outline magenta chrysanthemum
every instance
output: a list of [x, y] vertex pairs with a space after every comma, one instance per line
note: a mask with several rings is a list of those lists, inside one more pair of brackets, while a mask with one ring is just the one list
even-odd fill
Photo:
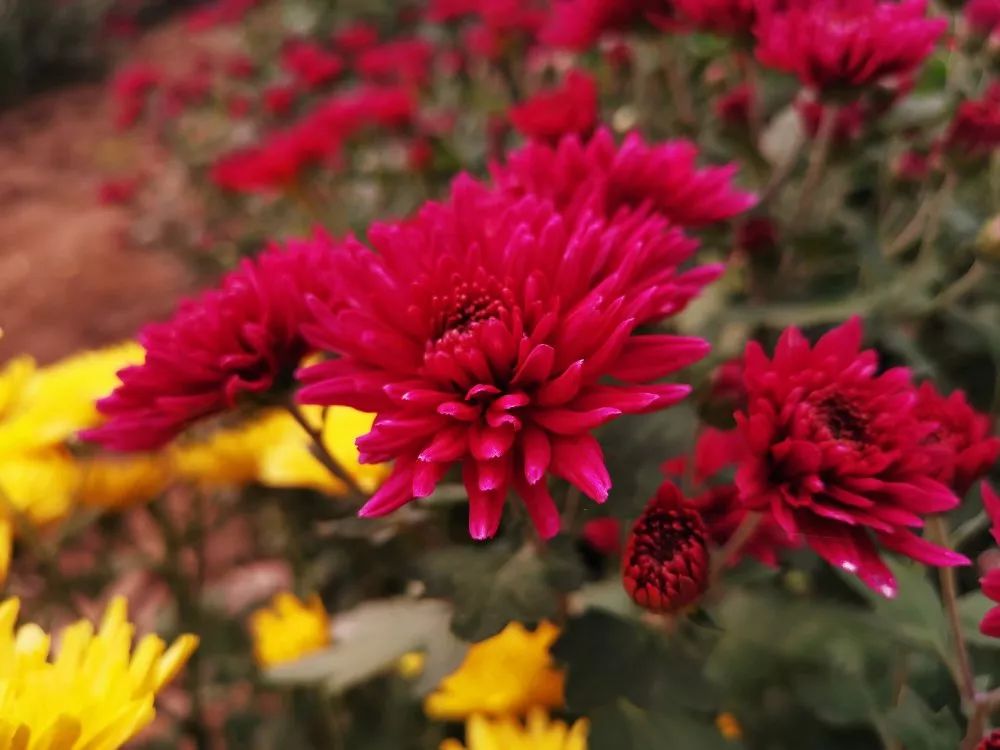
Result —
[[473, 538], [488, 538], [497, 531], [508, 489], [518, 492], [543, 538], [559, 530], [559, 516], [546, 484], [549, 473], [565, 479], [598, 503], [606, 499], [611, 484], [601, 450], [590, 431], [620, 415], [662, 409], [685, 397], [689, 386], [653, 382], [704, 356], [708, 345], [700, 339], [635, 332], [640, 324], [659, 321], [683, 307], [720, 269], [708, 266], [681, 273], [677, 267], [691, 255], [695, 244], [654, 217], [638, 216], [609, 223], [597, 217], [569, 223], [546, 201], [533, 196], [518, 198], [490, 191], [467, 178], [458, 180], [448, 203], [427, 205], [411, 221], [378, 225], [368, 233], [377, 254], [358, 247], [345, 250], [338, 263], [339, 277], [353, 280], [337, 294], [338, 311], [317, 310], [318, 324], [307, 331], [314, 346], [341, 356], [302, 371], [304, 403], [340, 404], [378, 413], [372, 431], [358, 440], [363, 462], [396, 461], [394, 473], [361, 511], [365, 517], [389, 513], [416, 497], [429, 496], [448, 469], [459, 462], [470, 503], [469, 526]]
[[805, 84], [825, 92], [858, 88], [891, 77], [910, 77], [933, 50], [935, 44], [947, 26], [945, 19], [926, 19], [926, 0], [903, 0], [899, 3], [880, 0], [771, 0], [770, 4], [763, 2], [755, 32], [758, 40], [757, 57], [764, 64], [794, 74]]
[[936, 423], [935, 431], [929, 436], [928, 441], [947, 450], [947, 459], [943, 462], [936, 478], [952, 487], [960, 496], [965, 494], [972, 485], [987, 474], [1000, 456], [1000, 440], [992, 434], [992, 424], [989, 416], [978, 412], [970, 405], [962, 391], [955, 391], [947, 397], [942, 396], [930, 382], [924, 382], [919, 389], [914, 411], [919, 419]]
[[760, 0], [673, 0], [674, 7], [681, 21], [709, 31], [735, 36], [750, 36], [757, 14], [757, 10]]
[[119, 371], [120, 384], [113, 393], [98, 402], [98, 410], [108, 418], [106, 424], [83, 433], [84, 438], [117, 451], [150, 450], [164, 445], [196, 420], [234, 407], [242, 398], [261, 397], [293, 382], [294, 372], [309, 349], [300, 329], [308, 315], [306, 297], [327, 294], [333, 249], [329, 240], [318, 233], [313, 239], [271, 246], [254, 259], [247, 260], [223, 278], [219, 286], [181, 304], [174, 316], [166, 322], [147, 325], [137, 337], [146, 350], [145, 362]]
[[738, 191], [731, 182], [738, 168], [734, 164], [697, 169], [698, 147], [690, 141], [679, 140], [649, 145], [637, 134], [630, 134], [619, 147], [610, 131], [602, 127], [586, 142], [574, 136], [565, 136], [555, 147], [533, 142], [511, 154], [506, 164], [493, 167], [496, 183], [514, 196], [529, 193], [550, 198], [559, 210], [571, 217], [592, 213], [611, 219], [624, 209], [631, 211], [646, 207], [681, 226], [696, 227], [731, 218], [753, 206], [757, 199], [751, 194]]
[[741, 462], [736, 480], [743, 502], [753, 509], [770, 512], [791, 539], [802, 539], [828, 562], [858, 575], [870, 587], [889, 597], [896, 593], [895, 577], [879, 557], [872, 536], [884, 547], [932, 566], [967, 564], [964, 556], [934, 545], [911, 531], [923, 526], [923, 515], [949, 510], [960, 502], [951, 489], [935, 478], [949, 451], [929, 439], [938, 425], [920, 419], [913, 408], [918, 396], [906, 368], [895, 368], [877, 376], [878, 360], [874, 351], [861, 351], [862, 327], [856, 318], [823, 336], [813, 348], [794, 327], [784, 331], [771, 360], [755, 341], [747, 346], [745, 357], [746, 410], [737, 414], [737, 423], [747, 442], [750, 454]]
[[559, 87], [538, 92], [533, 96], [510, 109], [509, 116], [515, 128], [527, 138], [547, 142], [558, 142], [561, 137], [571, 134], [587, 137], [591, 134], [598, 120], [598, 94], [596, 82], [590, 75], [578, 70], [572, 70]]

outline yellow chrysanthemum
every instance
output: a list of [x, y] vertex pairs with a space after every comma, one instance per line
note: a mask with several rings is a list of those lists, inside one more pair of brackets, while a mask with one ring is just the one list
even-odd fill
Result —
[[125, 599], [113, 599], [96, 634], [90, 622], [81, 620], [62, 631], [58, 655], [49, 660], [50, 638], [42, 629], [30, 623], [14, 630], [20, 603], [15, 597], [0, 604], [0, 748], [23, 750], [113, 750], [123, 745], [154, 718], [154, 694], [177, 674], [197, 645], [197, 637], [184, 634], [168, 648], [155, 634], [144, 637], [132, 652], [133, 626], [128, 622]]
[[455, 740], [446, 740], [441, 746], [441, 750], [586, 750], [588, 726], [586, 720], [579, 720], [570, 727], [563, 722], [550, 720], [541, 709], [535, 709], [529, 715], [525, 725], [514, 719], [504, 718], [491, 721], [479, 715], [470, 718], [466, 727], [466, 746]]
[[425, 712], [433, 718], [445, 720], [463, 719], [475, 714], [495, 716], [524, 715], [534, 707], [557, 708], [564, 704], [564, 674], [554, 666], [550, 648], [559, 635], [559, 628], [545, 621], [532, 633], [519, 623], [511, 622], [500, 634], [472, 646], [458, 669], [443, 680], [436, 690], [425, 700]]
[[274, 597], [269, 608], [260, 609], [251, 614], [250, 625], [256, 661], [260, 666], [267, 667], [295, 660], [307, 654], [324, 648], [331, 643], [329, 618], [319, 597], [314, 594], [304, 603], [291, 593], [283, 592]]
[[160, 455], [131, 455], [127, 456], [100, 456], [83, 461], [78, 465], [79, 483], [75, 496], [76, 502], [89, 507], [105, 509], [120, 509], [151, 500], [164, 491], [169, 483], [170, 475], [168, 462]]
[[[296, 421], [286, 412], [277, 409], [236, 428], [220, 430], [205, 441], [177, 448], [176, 455], [177, 472], [188, 480], [211, 484], [241, 484], [256, 482], [269, 486], [311, 488], [337, 495], [345, 491], [343, 484], [329, 473], [310, 451], [310, 439]], [[344, 407], [334, 407], [327, 410], [323, 441], [330, 452], [366, 492], [372, 492], [388, 473], [385, 465], [360, 465], [354, 440], [370, 429], [374, 416]], [[306, 415], [318, 428], [321, 418], [321, 409], [306, 407]]]
[[105, 348], [75, 355], [43, 368], [36, 369], [30, 358], [15, 360], [0, 375], [0, 454], [45, 448], [64, 442], [83, 429], [98, 424], [101, 418], [96, 410], [95, 401], [110, 392], [118, 382], [116, 372], [127, 365], [142, 362], [144, 348], [133, 341]]

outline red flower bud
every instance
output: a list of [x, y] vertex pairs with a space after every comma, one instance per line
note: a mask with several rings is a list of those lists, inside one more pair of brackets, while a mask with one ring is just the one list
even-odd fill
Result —
[[698, 512], [685, 504], [682, 495], [675, 485], [666, 481], [634, 525], [628, 540], [624, 558], [623, 571], [624, 587], [635, 602], [646, 609], [656, 612], [676, 612], [697, 601], [707, 587], [709, 568], [706, 527]]

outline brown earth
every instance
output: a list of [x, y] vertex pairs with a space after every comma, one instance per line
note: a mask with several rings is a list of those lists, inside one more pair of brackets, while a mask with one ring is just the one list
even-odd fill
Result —
[[[85, 84], [57, 90], [0, 113], [0, 326], [5, 334], [0, 341], [0, 363], [19, 353], [29, 353], [46, 363], [82, 348], [110, 343], [132, 335], [143, 322], [169, 314], [179, 297], [193, 289], [194, 278], [180, 256], [137, 242], [135, 229], [149, 212], [177, 212], [183, 180], [168, 179], [171, 189], [161, 190], [166, 168], [162, 154], [150, 136], [117, 134], [112, 128], [106, 85]], [[179, 21], [157, 29], [138, 42], [130, 56], [170, 67], [189, 63], [196, 49], [212, 42], [205, 38], [191, 39]], [[115, 174], [152, 177], [156, 189], [146, 189], [134, 208], [101, 205], [97, 193], [102, 180]]]

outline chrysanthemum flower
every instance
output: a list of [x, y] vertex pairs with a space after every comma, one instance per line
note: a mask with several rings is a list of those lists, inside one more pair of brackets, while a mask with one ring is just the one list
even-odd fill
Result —
[[562, 136], [574, 134], [583, 137], [588, 137], [596, 125], [598, 117], [598, 96], [596, 84], [591, 76], [579, 70], [572, 70], [558, 88], [542, 91], [510, 109], [509, 116], [516, 130], [527, 138], [550, 143], [557, 142]]
[[219, 286], [183, 303], [170, 321], [147, 325], [138, 337], [146, 352], [145, 362], [119, 371], [121, 385], [98, 403], [99, 411], [108, 418], [105, 424], [82, 433], [84, 438], [115, 450], [132, 451], [161, 447], [198, 419], [233, 408], [244, 399], [262, 399], [274, 396], [291, 383], [294, 371], [308, 350], [300, 328], [308, 316], [305, 298], [310, 294], [323, 294], [328, 287], [333, 251], [328, 239], [318, 233], [312, 240], [289, 242], [287, 247], [271, 246], [253, 260], [247, 260], [223, 278]]
[[976, 750], [1000, 750], [1000, 729], [994, 729], [977, 745]]
[[329, 97], [292, 125], [268, 134], [260, 144], [224, 154], [212, 166], [210, 177], [219, 187], [236, 192], [263, 192], [286, 189], [296, 181], [306, 168], [335, 162], [344, 143], [365, 127], [397, 127], [411, 121], [415, 108], [414, 97], [404, 88], [367, 86]]
[[678, 488], [670, 482], [665, 482], [637, 520], [629, 535], [623, 559], [623, 580], [625, 589], [636, 603], [653, 612], [673, 613], [684, 609], [698, 600], [707, 587], [709, 574], [709, 558], [707, 530], [698, 512], [687, 503]]
[[692, 253], [693, 245], [654, 218], [635, 217], [610, 223], [593, 218], [571, 225], [546, 202], [530, 196], [519, 200], [491, 192], [467, 179], [458, 182], [448, 203], [427, 205], [413, 221], [375, 226], [369, 236], [379, 253], [345, 244], [337, 273], [353, 281], [339, 290], [337, 312], [316, 311], [320, 322], [308, 330], [315, 347], [342, 355], [304, 370], [300, 401], [325, 405], [340, 404], [378, 413], [372, 431], [358, 441], [364, 462], [396, 461], [393, 475], [361, 510], [363, 516], [384, 515], [415, 498], [429, 495], [451, 466], [460, 462], [470, 503], [469, 530], [474, 539], [490, 538], [497, 531], [509, 488], [520, 494], [539, 533], [546, 539], [559, 530], [559, 514], [546, 484], [549, 473], [565, 479], [595, 501], [604, 502], [611, 484], [599, 445], [590, 431], [622, 414], [651, 412], [674, 404], [689, 392], [688, 386], [653, 382], [703, 357], [709, 347], [701, 339], [635, 332], [638, 325], [659, 321], [683, 307], [719, 270], [701, 267], [682, 274], [677, 267]]
[[0, 455], [50, 449], [71, 439], [80, 430], [98, 425], [103, 419], [93, 403], [115, 386], [117, 370], [142, 361], [142, 346], [130, 342], [73, 355], [40, 369], [31, 358], [23, 357], [11, 361], [0, 374]]
[[20, 601], [8, 598], [0, 607], [0, 748], [57, 748], [61, 750], [83, 750], [94, 748], [113, 750], [125, 744], [154, 718], [154, 696], [182, 667], [199, 642], [195, 636], [183, 635], [169, 647], [155, 635], [146, 635], [132, 652], [133, 627], [127, 620], [125, 599], [115, 598], [109, 605], [96, 635], [90, 622], [81, 620], [60, 633], [58, 654], [49, 660], [50, 636], [33, 624], [23, 625], [14, 632]]
[[[176, 473], [186, 480], [205, 485], [241, 485], [255, 482], [268, 487], [310, 488], [333, 495], [343, 495], [347, 490], [344, 483], [325, 469], [312, 452], [310, 439], [299, 424], [285, 410], [270, 410], [236, 427], [218, 430], [206, 438], [177, 446], [172, 455]], [[322, 428], [323, 442], [328, 452], [365, 492], [373, 492], [389, 472], [385, 464], [360, 464], [355, 439], [371, 429], [374, 416], [343, 407], [326, 409], [325, 420], [321, 423], [320, 408], [305, 407], [304, 416], [318, 430]]]
[[400, 38], [371, 47], [360, 54], [357, 61], [358, 72], [367, 80], [419, 85], [425, 82], [430, 74], [430, 69], [433, 58], [433, 47], [426, 40], [415, 38]]
[[[725, 431], [706, 427], [698, 438], [692, 458], [683, 457], [667, 461], [662, 468], [665, 475], [676, 480], [685, 477], [690, 478], [699, 494], [685, 499], [686, 504], [697, 511], [705, 525], [709, 538], [716, 547], [723, 547], [747, 518], [748, 508], [739, 500], [739, 492], [732, 482], [719, 480], [721, 474], [739, 464], [746, 454], [747, 448], [742, 435], [736, 430]], [[779, 552], [795, 545], [770, 514], [765, 513], [750, 536], [728, 562], [733, 566], [745, 557], [752, 557], [767, 565], [777, 566]]]
[[896, 594], [896, 580], [878, 555], [872, 535], [883, 547], [933, 566], [967, 564], [966, 557], [926, 541], [911, 530], [922, 527], [924, 514], [948, 511], [960, 502], [953, 492], [936, 478], [949, 455], [946, 449], [928, 443], [937, 424], [920, 419], [913, 407], [918, 397], [905, 368], [895, 368], [877, 376], [877, 354], [860, 350], [862, 326], [856, 318], [823, 336], [813, 348], [795, 327], [784, 331], [772, 359], [768, 359], [759, 343], [749, 342], [744, 359], [748, 407], [736, 417], [750, 452], [742, 462], [735, 478], [743, 500], [751, 509], [770, 512], [791, 539], [802, 539], [828, 562], [859, 576], [868, 586], [888, 597]]
[[574, 136], [567, 136], [554, 146], [533, 142], [512, 153], [504, 165], [493, 166], [494, 178], [501, 188], [514, 195], [532, 194], [551, 199], [559, 210], [573, 218], [589, 211], [611, 219], [624, 209], [631, 212], [646, 207], [680, 226], [698, 227], [731, 218], [756, 204], [754, 195], [737, 191], [731, 182], [738, 168], [735, 164], [697, 169], [698, 147], [690, 141], [678, 140], [648, 145], [639, 134], [632, 133], [618, 146], [609, 129], [601, 128], [586, 142]]
[[763, 64], [794, 74], [805, 84], [823, 92], [834, 93], [866, 86], [888, 78], [911, 76], [931, 53], [936, 42], [947, 26], [947, 20], [925, 18], [926, 0], [904, 0], [897, 2], [882, 0], [777, 0], [762, 4], [755, 32], [758, 40], [757, 57]]
[[250, 617], [250, 629], [253, 640], [254, 656], [259, 666], [268, 667], [296, 660], [308, 654], [321, 650], [331, 643], [330, 620], [320, 598], [314, 594], [304, 602], [288, 591], [276, 594], [269, 607], [256, 610]]
[[444, 678], [436, 690], [426, 698], [424, 708], [429, 717], [441, 720], [460, 720], [476, 715], [499, 717], [522, 716], [537, 708], [553, 709], [562, 707], [564, 702], [564, 675], [555, 665], [549, 649], [559, 636], [559, 628], [548, 622], [543, 622], [533, 631], [528, 631], [520, 622], [511, 622], [497, 635], [471, 646], [462, 663], [456, 671]]
[[681, 22], [692, 25], [698, 28], [722, 34], [740, 37], [750, 35], [757, 16], [757, 10], [760, 0], [672, 0], [674, 6]]
[[924, 382], [918, 390], [915, 412], [920, 419], [936, 423], [937, 427], [927, 440], [948, 450], [948, 459], [943, 464], [937, 477], [942, 482], [952, 487], [959, 496], [963, 496], [974, 483], [986, 475], [1000, 456], [1000, 440], [992, 434], [992, 425], [989, 416], [979, 413], [969, 405], [963, 391], [955, 391], [947, 397], [942, 396], [930, 382]]
[[544, 711], [536, 710], [531, 712], [523, 725], [515, 719], [505, 718], [490, 720], [481, 716], [474, 716], [467, 721], [465, 746], [456, 740], [446, 740], [439, 750], [586, 750], [588, 726], [587, 720], [578, 720], [571, 727], [562, 722], [550, 720]]
[[965, 4], [962, 11], [965, 19], [971, 28], [980, 34], [987, 37], [1000, 30], [1000, 0], [969, 0]]
[[988, 155], [1000, 147], [1000, 83], [994, 83], [987, 91], [981, 99], [962, 102], [959, 106], [945, 139], [948, 146], [964, 155], [974, 157]]
[[286, 44], [281, 54], [281, 64], [301, 85], [308, 89], [316, 89], [329, 83], [344, 70], [344, 62], [338, 55], [313, 42], [302, 40], [292, 40]]
[[596, 43], [605, 32], [626, 30], [635, 24], [644, 23], [651, 13], [656, 17], [669, 15], [671, 11], [671, 0], [560, 0], [554, 4], [551, 16], [542, 33], [542, 41], [549, 45], [583, 51]]

